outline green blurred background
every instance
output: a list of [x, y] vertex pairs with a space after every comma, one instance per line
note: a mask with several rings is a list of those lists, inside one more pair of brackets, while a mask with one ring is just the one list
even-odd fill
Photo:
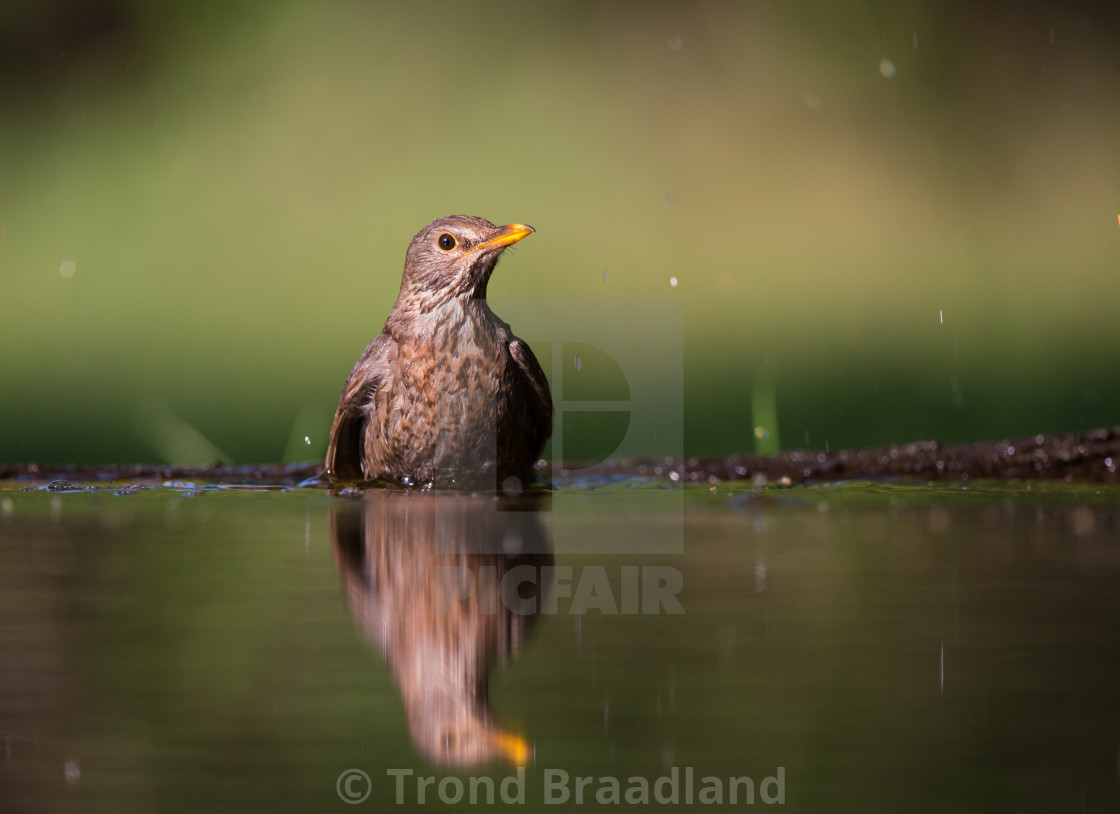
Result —
[[[491, 297], [617, 300], [620, 324], [633, 319], [635, 299], [679, 299], [684, 312], [684, 452], [709, 455], [754, 450], [757, 423], [768, 426], [763, 448], [862, 446], [929, 438], [950, 442], [1083, 429], [1119, 421], [1120, 387], [1120, 29], [1116, 5], [934, 2], [794, 3], [232, 3], [54, 0], [0, 9], [0, 462], [300, 461], [321, 454], [342, 380], [393, 304], [407, 240], [430, 219], [461, 212], [538, 228], [492, 279]], [[648, 454], [679, 453], [679, 442], [650, 439]]]

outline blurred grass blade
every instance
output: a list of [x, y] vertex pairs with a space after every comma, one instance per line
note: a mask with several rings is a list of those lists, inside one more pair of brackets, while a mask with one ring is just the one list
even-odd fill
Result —
[[168, 404], [158, 399], [150, 397], [141, 400], [136, 409], [136, 431], [153, 449], [164, 463], [177, 466], [193, 466], [220, 463], [232, 463], [232, 459], [218, 448], [198, 430], [174, 412]]
[[321, 404], [307, 403], [300, 409], [292, 426], [291, 432], [281, 459], [282, 463], [300, 463], [320, 459], [325, 455], [333, 407], [329, 405], [325, 407]]

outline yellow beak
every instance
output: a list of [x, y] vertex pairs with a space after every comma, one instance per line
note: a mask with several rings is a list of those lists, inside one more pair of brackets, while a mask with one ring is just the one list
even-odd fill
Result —
[[531, 752], [529, 744], [521, 737], [513, 733], [499, 732], [495, 734], [495, 741], [499, 752], [515, 766], [526, 766], [530, 760]]
[[520, 224], [510, 224], [502, 227], [498, 235], [491, 239], [476, 246], [471, 250], [472, 252], [494, 248], [501, 248], [516, 243], [535, 231], [531, 226]]

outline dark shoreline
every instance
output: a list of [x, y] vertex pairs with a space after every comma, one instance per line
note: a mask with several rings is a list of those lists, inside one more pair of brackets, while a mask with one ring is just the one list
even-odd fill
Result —
[[[746, 480], [787, 485], [855, 480], [963, 481], [970, 480], [1052, 480], [1115, 484], [1120, 463], [1120, 425], [1078, 433], [1043, 435], [992, 442], [944, 445], [928, 440], [886, 447], [828, 452], [793, 450], [770, 456], [741, 455], [679, 459], [615, 459], [592, 465], [565, 464], [559, 471], [543, 470], [546, 476], [660, 477], [681, 482], [720, 482]], [[322, 477], [321, 462], [295, 464], [219, 465], [196, 467], [176, 467], [157, 465], [114, 465], [98, 466], [18, 464], [0, 465], [0, 483], [31, 485], [63, 481], [89, 484], [103, 482], [153, 482], [202, 480], [268, 486], [295, 486]]]

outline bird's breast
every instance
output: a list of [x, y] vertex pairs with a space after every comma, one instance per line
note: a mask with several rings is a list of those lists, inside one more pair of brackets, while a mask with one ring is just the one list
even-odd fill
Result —
[[462, 472], [484, 473], [493, 471], [497, 461], [499, 428], [508, 411], [508, 388], [503, 386], [510, 360], [508, 347], [493, 324], [459, 312], [407, 337], [398, 337], [393, 375], [376, 395], [371, 437], [367, 438], [367, 448], [382, 470], [425, 480], [444, 478], [455, 481]]

